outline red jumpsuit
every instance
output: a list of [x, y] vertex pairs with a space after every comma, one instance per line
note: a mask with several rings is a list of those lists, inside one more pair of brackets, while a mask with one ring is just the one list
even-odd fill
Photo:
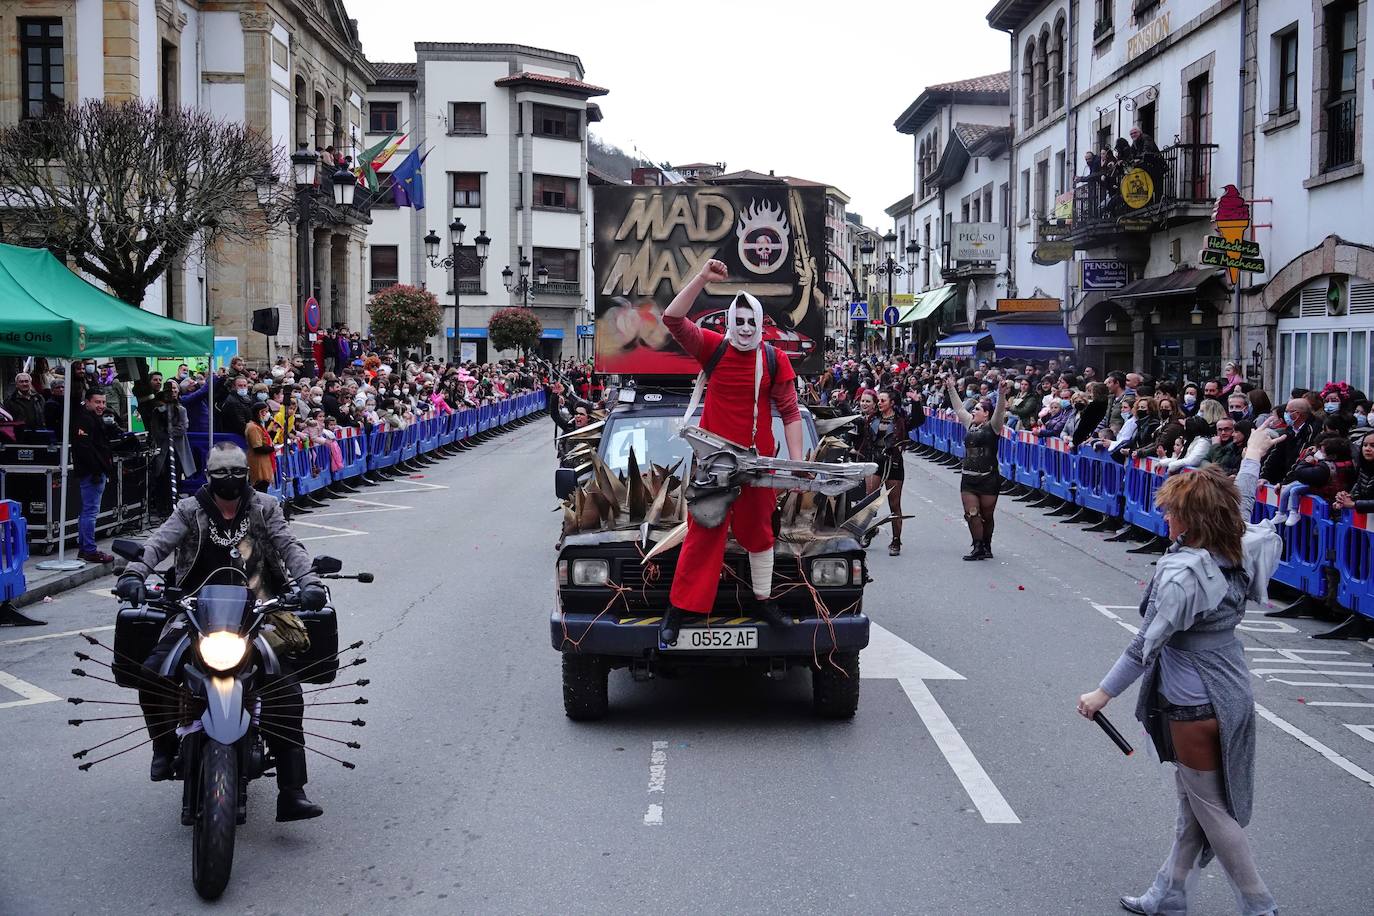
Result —
[[[773, 489], [745, 486], [730, 507], [725, 522], [713, 529], [702, 526], [689, 516], [687, 535], [680, 554], [670, 594], [671, 605], [689, 613], [706, 614], [712, 610], [719, 583], [727, 537], [730, 532], [746, 551], [753, 553], [773, 549], [772, 514], [777, 502]], [[727, 345], [708, 382], [700, 427], [742, 445], [748, 445], [753, 421], [752, 404], [757, 351], [742, 351]], [[775, 404], [784, 424], [801, 420], [795, 393], [795, 373], [786, 354], [778, 352], [776, 380], [769, 377], [767, 359], [763, 359], [763, 378], [759, 389], [757, 434], [753, 443], [760, 455], [771, 457], [776, 454], [770, 403]], [[686, 352], [704, 365], [718, 349], [725, 337], [685, 319], [665, 318], [665, 324]]]

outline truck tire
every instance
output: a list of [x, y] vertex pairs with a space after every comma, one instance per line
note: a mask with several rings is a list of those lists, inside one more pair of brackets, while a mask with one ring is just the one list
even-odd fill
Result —
[[836, 652], [833, 656], [820, 658], [820, 667], [811, 666], [813, 697], [813, 713], [822, 718], [839, 720], [852, 718], [857, 710], [860, 688], [859, 665], [859, 654], [855, 652], [840, 653]]
[[564, 653], [562, 657], [562, 675], [564, 704], [567, 717], [575, 721], [594, 721], [604, 717], [608, 709], [608, 681], [609, 667], [601, 657], [570, 653]]

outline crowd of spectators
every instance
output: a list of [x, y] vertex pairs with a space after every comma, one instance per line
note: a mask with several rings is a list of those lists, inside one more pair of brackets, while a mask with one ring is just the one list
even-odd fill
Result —
[[999, 382], [1009, 379], [1012, 387], [1006, 408], [1010, 428], [1099, 451], [1122, 463], [1135, 456], [1157, 459], [1168, 474], [1212, 464], [1235, 476], [1250, 432], [1261, 426], [1277, 441], [1262, 465], [1261, 478], [1281, 487], [1282, 509], [1289, 524], [1296, 524], [1302, 494], [1320, 496], [1338, 508], [1355, 507], [1374, 509], [1374, 428], [1370, 427], [1371, 398], [1343, 382], [1331, 382], [1318, 390], [1296, 389], [1276, 405], [1268, 393], [1245, 378], [1234, 363], [1227, 363], [1221, 376], [1196, 381], [1117, 371], [1099, 374], [1093, 367], [1077, 368], [1057, 361], [996, 364], [950, 359], [914, 363], [901, 356], [869, 356], [835, 363], [822, 375], [805, 383], [804, 400], [857, 413], [865, 393], [889, 393], [912, 410], [952, 407], [945, 380], [950, 379], [965, 411], [981, 403], [990, 412], [999, 399]]

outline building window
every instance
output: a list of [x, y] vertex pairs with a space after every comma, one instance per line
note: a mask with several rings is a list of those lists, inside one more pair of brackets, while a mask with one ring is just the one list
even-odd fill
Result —
[[1037, 119], [1042, 120], [1048, 117], [1050, 110], [1050, 102], [1051, 98], [1050, 87], [1051, 80], [1050, 71], [1050, 36], [1047, 29], [1042, 29], [1036, 64], [1037, 86]]
[[398, 247], [393, 245], [371, 245], [370, 250], [370, 290], [374, 292], [399, 282], [398, 265]]
[[993, 199], [993, 185], [989, 184], [982, 190], [982, 221], [987, 222], [994, 222]]
[[453, 203], [453, 208], [472, 208], [481, 206], [481, 177], [480, 173], [452, 173]]
[[961, 215], [961, 222], [967, 223], [970, 221], [971, 211], [970, 199], [966, 197], [961, 200], [961, 207], [960, 211]]
[[1156, 132], [1157, 112], [1157, 102], [1152, 102], [1138, 104], [1136, 115], [1137, 125], [1144, 135], [1154, 140]]
[[931, 283], [931, 256], [932, 240], [931, 223], [928, 218], [924, 225], [924, 242], [922, 254], [923, 266], [923, 288], [928, 288]]
[[534, 104], [533, 109], [533, 127], [535, 136], [572, 140], [580, 140], [580, 126], [581, 114], [578, 110], [539, 104]]
[[1297, 106], [1298, 30], [1295, 25], [1281, 34], [1275, 36], [1273, 44], [1275, 59], [1275, 82], [1277, 97], [1274, 114], [1284, 114], [1295, 110]]
[[1049, 213], [1049, 174], [1050, 162], [1046, 159], [1036, 163], [1036, 215], [1040, 218], [1046, 218]]
[[1030, 217], [1031, 187], [1031, 174], [1029, 168], [1021, 171], [1020, 180], [1020, 219], [1027, 221]]
[[1004, 228], [1010, 228], [1011, 198], [1009, 183], [1003, 183], [1000, 188], [1001, 219], [1001, 223]]
[[1055, 179], [1054, 194], [1056, 198], [1060, 195], [1064, 193], [1065, 186], [1066, 164], [1066, 155], [1064, 151], [1060, 151], [1055, 154]]
[[1339, 0], [1325, 8], [1325, 48], [1329, 67], [1325, 109], [1326, 151], [1325, 164], [1327, 169], [1334, 169], [1354, 162], [1356, 133], [1358, 46], [1358, 6], [1356, 0]]
[[1114, 0], [1095, 0], [1095, 17], [1093, 31], [1093, 37], [1095, 41], [1113, 30], [1113, 12]]
[[463, 246], [454, 246], [454, 252], [455, 264], [454, 271], [457, 278], [460, 282], [467, 281], [475, 285], [480, 283], [481, 276], [476, 254], [476, 249], [474, 245], [467, 245]]
[[342, 111], [338, 105], [334, 105], [332, 108], [333, 139], [332, 144], [335, 150], [339, 155], [343, 155], [344, 143], [344, 127]]
[[540, 207], [566, 209], [576, 209], [578, 205], [578, 191], [579, 179], [557, 176], [540, 175], [536, 174], [534, 180], [533, 206]]
[[1052, 79], [1053, 105], [1055, 110], [1063, 109], [1065, 102], [1065, 86], [1066, 21], [1062, 18], [1056, 22], [1054, 35], [1055, 43], [1051, 58], [1053, 74]]
[[483, 112], [483, 104], [478, 102], [452, 102], [450, 108], [450, 120], [449, 133], [460, 135], [479, 135], [484, 133]]
[[1027, 44], [1022, 74], [1021, 73], [1023, 96], [1022, 100], [1023, 116], [1022, 121], [1023, 129], [1030, 129], [1035, 124], [1035, 39], [1030, 39]]
[[542, 267], [548, 269], [549, 281], [577, 282], [579, 278], [578, 273], [579, 252], [575, 249], [534, 248], [533, 253], [534, 271]]
[[170, 110], [177, 107], [179, 95], [178, 91], [179, 81], [178, 50], [177, 46], [164, 40], [161, 44], [160, 67], [160, 102], [164, 110]]
[[65, 102], [65, 70], [63, 50], [63, 26], [61, 18], [19, 18], [23, 116], [27, 118], [40, 117], [51, 110], [61, 108]]
[[369, 102], [369, 123], [368, 132], [378, 134], [388, 134], [398, 130], [399, 112], [399, 102]]

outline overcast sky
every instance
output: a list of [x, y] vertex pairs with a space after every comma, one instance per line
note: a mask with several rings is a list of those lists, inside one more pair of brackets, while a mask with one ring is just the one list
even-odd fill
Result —
[[[912, 139], [893, 130], [893, 121], [926, 85], [1006, 70], [1009, 56], [1007, 36], [988, 27], [985, 18], [994, 0], [908, 0], [904, 2], [767, 2], [703, 0], [678, 5], [610, 0], [576, 4], [557, 0], [444, 4], [414, 0], [344, 0], [350, 15], [357, 17], [365, 53], [373, 61], [413, 61], [415, 40], [520, 43], [579, 55], [588, 81], [611, 91], [597, 100], [605, 119], [593, 128], [594, 135], [657, 162], [724, 162], [729, 169], [771, 170], [836, 185], [851, 197], [850, 209], [861, 214], [868, 225], [886, 229], [892, 224], [882, 210], [912, 190]], [[669, 8], [692, 11], [682, 15], [667, 13]]]

